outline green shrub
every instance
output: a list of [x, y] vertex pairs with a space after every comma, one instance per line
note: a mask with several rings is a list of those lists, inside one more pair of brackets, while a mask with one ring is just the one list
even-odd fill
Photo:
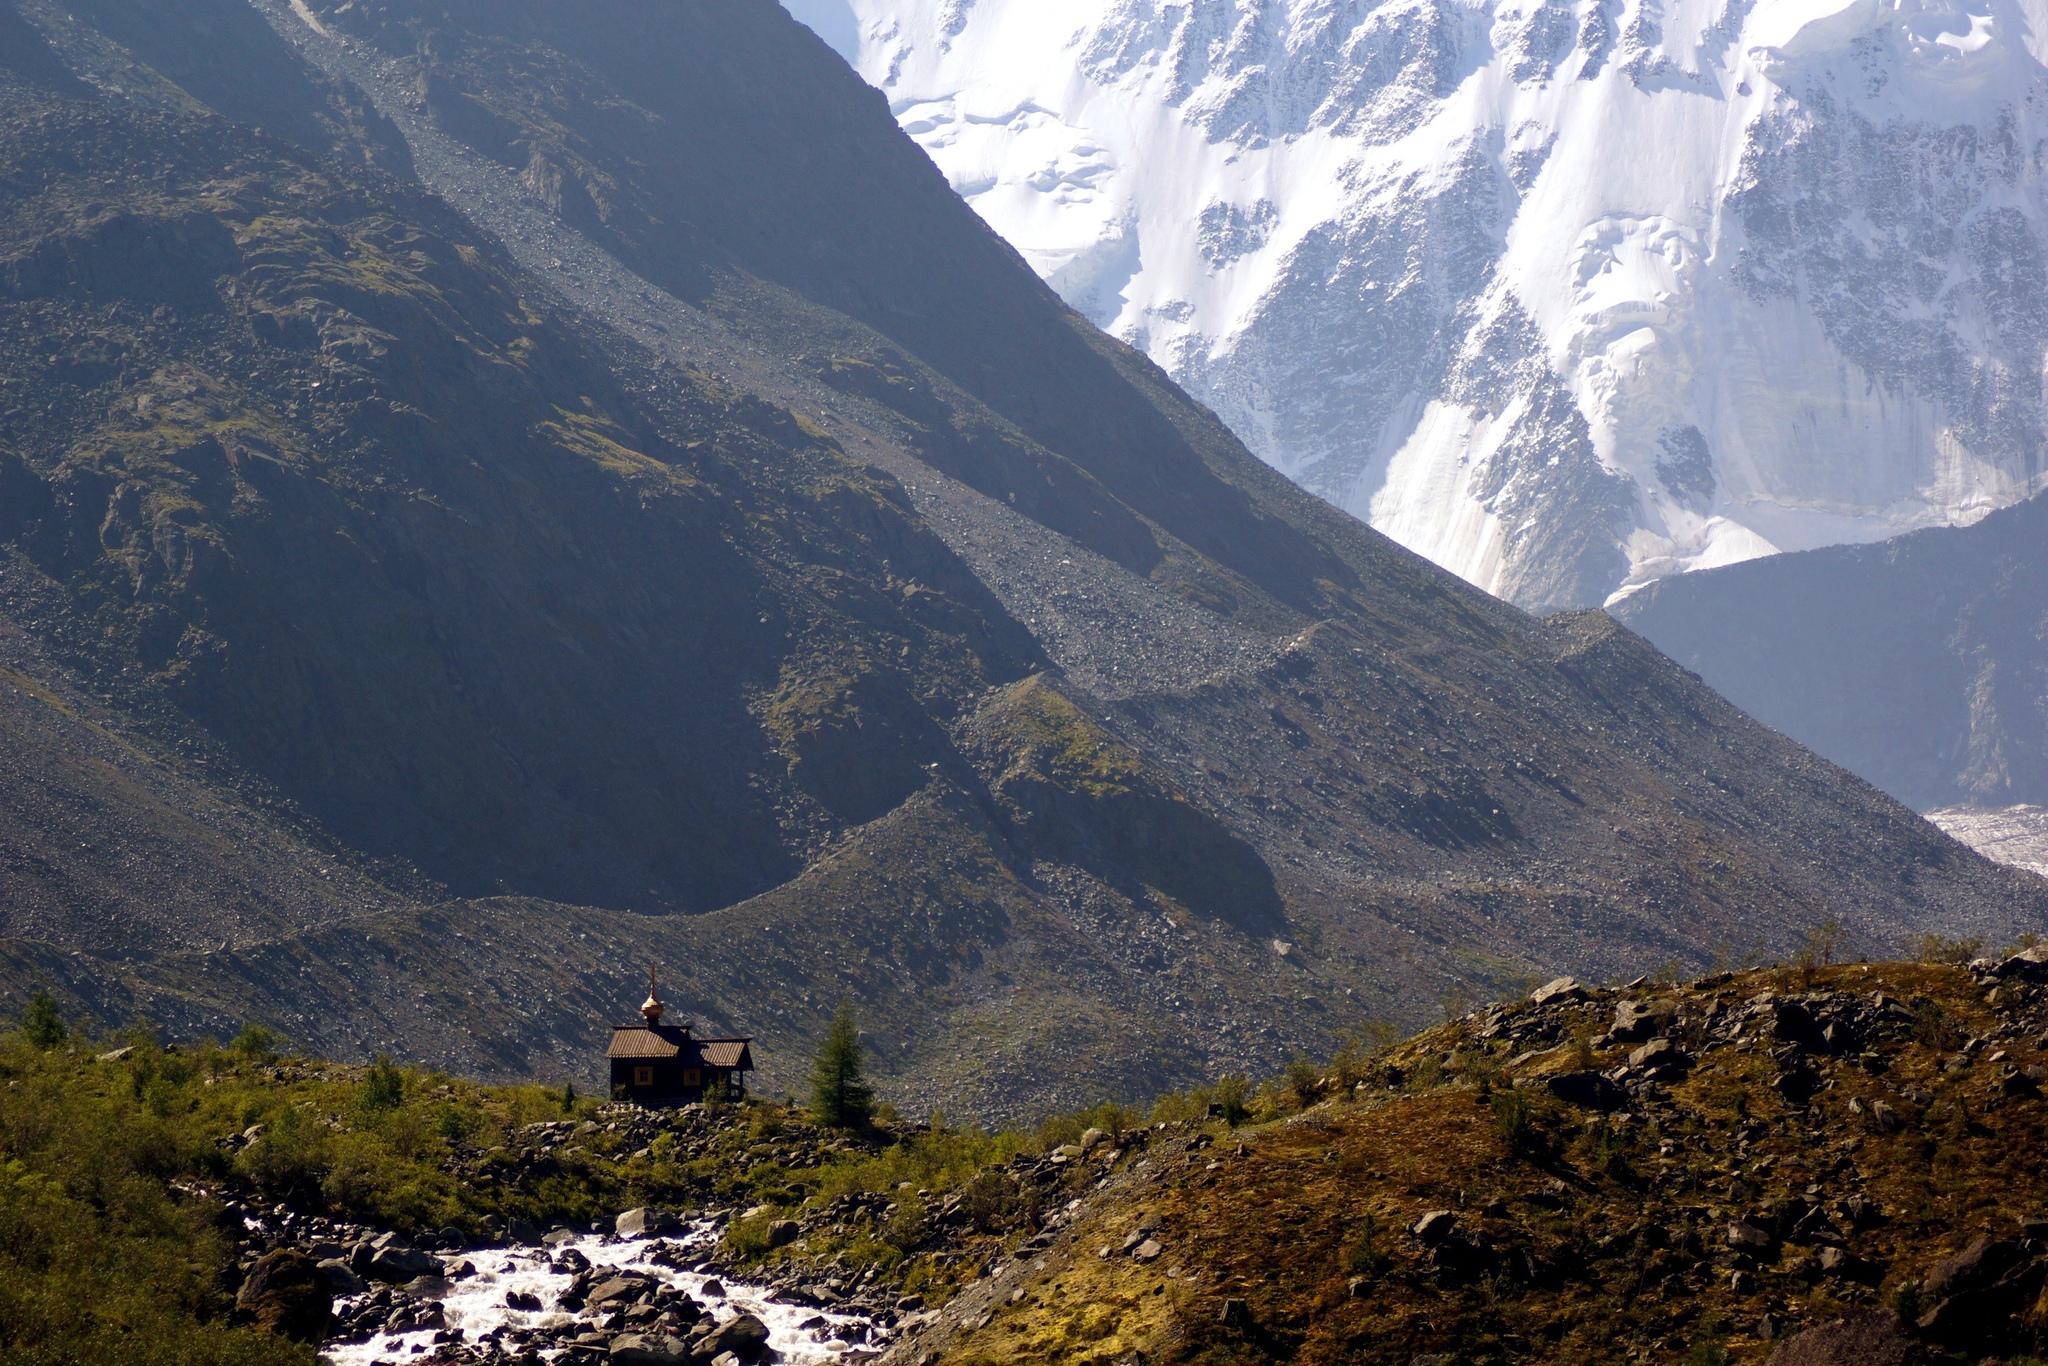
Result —
[[1533, 1108], [1525, 1095], [1517, 1090], [1508, 1090], [1492, 1094], [1490, 1106], [1496, 1130], [1511, 1153], [1524, 1157], [1537, 1155], [1543, 1148], [1542, 1135], [1536, 1124]]
[[905, 1192], [899, 1200], [894, 1213], [890, 1215], [884, 1236], [887, 1242], [902, 1251], [914, 1249], [928, 1234], [930, 1227], [927, 1213], [921, 1200], [914, 1195]]
[[1375, 1275], [1384, 1267], [1388, 1259], [1378, 1245], [1379, 1230], [1376, 1218], [1369, 1211], [1364, 1217], [1358, 1232], [1347, 1243], [1344, 1256], [1344, 1269], [1353, 1274]]
[[1220, 1107], [1220, 1116], [1230, 1127], [1237, 1127], [1251, 1117], [1248, 1102], [1251, 1092], [1250, 1082], [1245, 1077], [1233, 1074], [1219, 1079], [1210, 1089], [1210, 1104]]
[[274, 1054], [278, 1041], [274, 1032], [261, 1024], [252, 1023], [245, 1026], [229, 1046], [229, 1050], [240, 1058], [250, 1060], [266, 1060]]
[[1322, 1089], [1322, 1070], [1307, 1059], [1296, 1059], [1288, 1065], [1284, 1073], [1284, 1082], [1288, 1096], [1297, 1108], [1306, 1109], [1313, 1105], [1320, 1097]]
[[386, 1056], [379, 1053], [366, 1074], [359, 1107], [366, 1112], [396, 1109], [405, 1102], [405, 1076]]

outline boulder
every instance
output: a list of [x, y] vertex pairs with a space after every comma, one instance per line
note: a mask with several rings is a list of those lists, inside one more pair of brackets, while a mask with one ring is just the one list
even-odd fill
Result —
[[1457, 1217], [1449, 1210], [1440, 1209], [1426, 1212], [1410, 1229], [1411, 1235], [1427, 1245], [1441, 1243], [1452, 1237], [1457, 1229]]
[[586, 1303], [593, 1308], [618, 1303], [630, 1303], [652, 1286], [646, 1278], [628, 1275], [609, 1278], [596, 1284], [587, 1292]]
[[332, 1295], [342, 1297], [364, 1293], [369, 1288], [368, 1283], [354, 1271], [347, 1260], [337, 1257], [319, 1261], [317, 1265]]
[[1773, 1037], [1809, 1051], [1829, 1052], [1829, 1044], [1811, 1012], [1798, 1002], [1780, 1001], [1774, 1006], [1772, 1024]]
[[626, 1211], [617, 1216], [615, 1223], [615, 1232], [621, 1239], [655, 1235], [679, 1227], [680, 1221], [676, 1216], [664, 1211], [642, 1207]]
[[2048, 984], [2048, 945], [2036, 945], [1995, 963], [1990, 969], [1991, 974], [2001, 978]]
[[295, 1248], [282, 1248], [263, 1255], [252, 1267], [237, 1296], [236, 1306], [265, 1330], [298, 1342], [318, 1345], [326, 1335], [331, 1318], [333, 1295], [318, 1264]]
[[1667, 1073], [1682, 1070], [1687, 1064], [1687, 1056], [1668, 1038], [1656, 1038], [1631, 1052], [1628, 1058], [1628, 1064], [1631, 1068], [1654, 1074]]
[[607, 1357], [612, 1366], [679, 1366], [691, 1360], [692, 1353], [688, 1344], [676, 1337], [657, 1334], [629, 1334], [612, 1339]]
[[1146, 1238], [1137, 1245], [1130, 1254], [1134, 1260], [1143, 1263], [1149, 1263], [1163, 1254], [1163, 1246], [1156, 1239]]
[[1769, 1366], [1916, 1366], [1925, 1359], [1915, 1341], [1897, 1316], [1884, 1310], [1856, 1310], [1787, 1338], [1769, 1358]]
[[1823, 1275], [1849, 1281], [1875, 1282], [1881, 1279], [1881, 1269], [1838, 1246], [1821, 1246], [1817, 1255], [1818, 1268]]
[[1732, 1221], [1727, 1227], [1726, 1240], [1728, 1246], [1738, 1251], [1756, 1254], [1768, 1252], [1775, 1242], [1775, 1238], [1771, 1232], [1747, 1220]]
[[801, 1226], [794, 1220], [785, 1219], [773, 1221], [766, 1230], [768, 1245], [772, 1248], [780, 1248], [795, 1242], [801, 1234]]
[[1626, 1098], [1622, 1089], [1606, 1076], [1594, 1071], [1574, 1071], [1553, 1075], [1547, 1079], [1546, 1086], [1551, 1095], [1567, 1103], [1583, 1108], [1607, 1111], [1619, 1108]]
[[1923, 1334], [1950, 1345], [1983, 1348], [2002, 1346], [2014, 1328], [2014, 1318], [2034, 1305], [2048, 1279], [2048, 1262], [2030, 1256], [2017, 1240], [1999, 1239], [1981, 1233], [1959, 1252], [1935, 1265], [1920, 1287], [1920, 1302], [1925, 1308], [1917, 1324]]
[[397, 1241], [393, 1235], [387, 1234], [373, 1241], [366, 1274], [372, 1279], [399, 1284], [409, 1282], [421, 1276], [441, 1276], [445, 1269], [438, 1258]]
[[416, 1277], [403, 1287], [405, 1293], [418, 1300], [426, 1300], [437, 1301], [447, 1299], [453, 1288], [445, 1276], [428, 1274]]
[[1639, 1042], [1653, 1038], [1664, 1031], [1675, 1012], [1668, 1002], [1642, 1002], [1631, 1000], [1624, 1000], [1616, 1004], [1609, 1035], [1615, 1042]]
[[1531, 995], [1530, 1000], [1533, 1005], [1540, 1007], [1553, 1003], [1560, 1003], [1585, 999], [1586, 993], [1583, 987], [1569, 976], [1555, 979], [1536, 989]]
[[699, 1340], [691, 1351], [695, 1360], [708, 1361], [723, 1353], [730, 1352], [742, 1362], [755, 1362], [767, 1354], [769, 1333], [765, 1324], [751, 1313], [744, 1313], [719, 1326]]

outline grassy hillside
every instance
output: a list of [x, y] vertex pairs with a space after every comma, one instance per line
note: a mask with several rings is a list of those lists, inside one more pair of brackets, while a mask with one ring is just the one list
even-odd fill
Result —
[[[1684, 985], [1654, 982], [1484, 1009], [1380, 1053], [1294, 1073], [1268, 1089], [1251, 1121], [1107, 1191], [1045, 1254], [956, 1302], [925, 1342], [945, 1362], [1246, 1362], [1669, 1362], [2034, 1361], [2048, 1331], [2048, 1175], [2041, 1169], [2048, 1006], [2041, 986], [1946, 966], [1893, 964], [1748, 972]], [[1869, 1339], [1845, 1355], [1801, 1355], [1859, 1332]], [[1620, 1086], [1589, 1082], [1593, 1069], [1626, 1069]]]

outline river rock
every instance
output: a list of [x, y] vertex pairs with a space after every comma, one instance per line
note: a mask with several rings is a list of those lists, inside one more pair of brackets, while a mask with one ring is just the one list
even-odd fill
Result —
[[641, 1207], [621, 1213], [615, 1221], [615, 1230], [618, 1236], [624, 1238], [649, 1236], [676, 1228], [680, 1222], [676, 1216], [664, 1211]]
[[393, 1234], [387, 1233], [372, 1241], [366, 1267], [357, 1267], [372, 1279], [402, 1284], [423, 1275], [440, 1276], [445, 1271], [440, 1260], [401, 1241]]
[[650, 1288], [651, 1282], [645, 1277], [629, 1274], [610, 1278], [596, 1284], [588, 1291], [586, 1302], [593, 1309], [610, 1304], [630, 1302]]
[[683, 1340], [669, 1335], [625, 1334], [611, 1340], [608, 1357], [613, 1366], [678, 1366], [692, 1359], [692, 1350]]
[[691, 1354], [697, 1359], [707, 1361], [729, 1351], [742, 1362], [754, 1362], [764, 1356], [768, 1348], [769, 1330], [759, 1318], [750, 1313], [745, 1313], [721, 1325], [698, 1341]]
[[317, 1263], [295, 1248], [283, 1248], [263, 1255], [254, 1265], [237, 1295], [237, 1309], [251, 1316], [261, 1328], [296, 1341], [317, 1345], [325, 1336], [330, 1322], [333, 1296]]
[[347, 1260], [337, 1257], [319, 1261], [317, 1265], [332, 1294], [338, 1297], [352, 1296], [368, 1290], [368, 1282], [356, 1273]]

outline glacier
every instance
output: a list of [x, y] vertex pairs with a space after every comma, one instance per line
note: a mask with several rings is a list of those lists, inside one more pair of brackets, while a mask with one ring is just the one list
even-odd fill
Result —
[[786, 0], [875, 86], [956, 189], [1076, 310], [1148, 354], [1266, 460], [1301, 484], [1481, 587], [1537, 611], [1610, 601], [1662, 576], [1772, 554], [1969, 522], [2042, 490], [2048, 274], [2044, 255], [2048, 0], [1005, 0]]

